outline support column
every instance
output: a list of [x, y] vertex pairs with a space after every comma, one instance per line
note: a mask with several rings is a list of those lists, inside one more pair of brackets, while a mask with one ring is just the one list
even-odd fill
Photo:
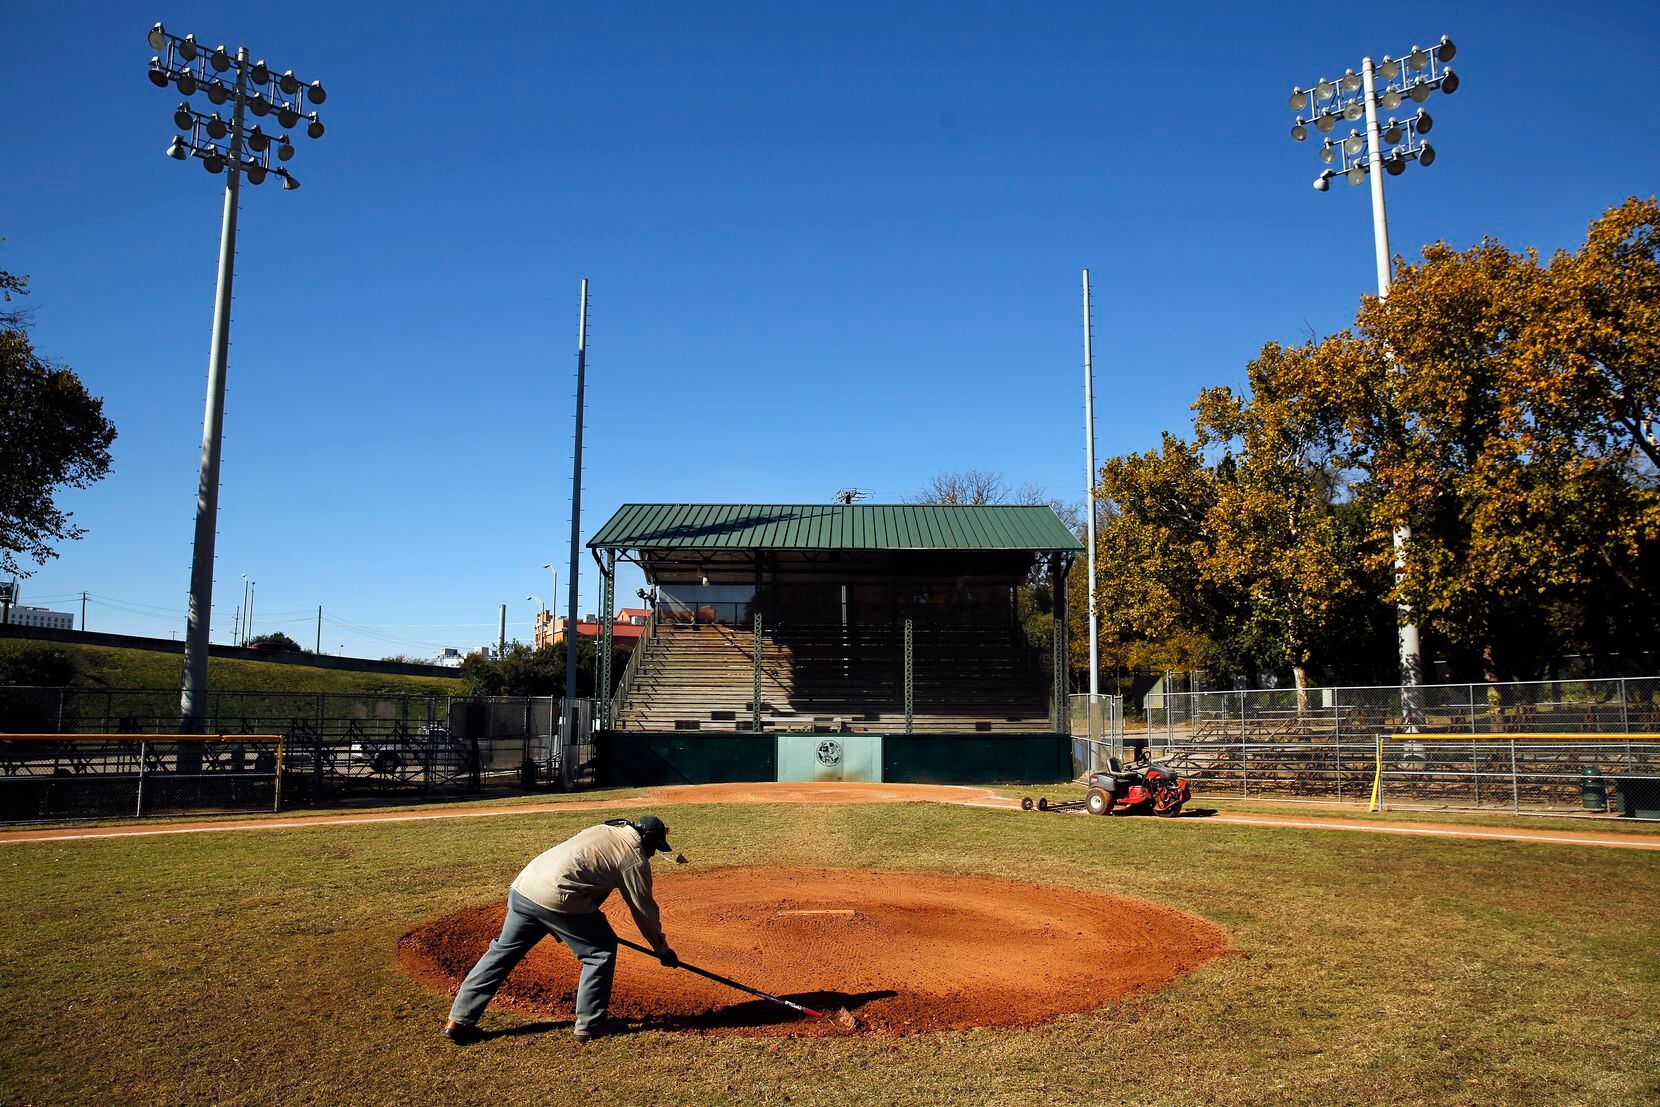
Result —
[[762, 712], [762, 641], [763, 619], [761, 612], [755, 611], [753, 622], [753, 650], [752, 725], [755, 732], [763, 731]]
[[614, 600], [616, 552], [607, 549], [602, 573], [600, 625], [596, 643], [596, 686], [595, 691], [599, 716], [599, 729], [610, 729], [612, 724], [612, 702], [611, 673], [614, 615]]
[[913, 684], [913, 620], [908, 616], [903, 623], [903, 694], [905, 734], [913, 734], [913, 715], [914, 707]]
[[1053, 609], [1054, 615], [1053, 640], [1054, 664], [1054, 682], [1052, 716], [1052, 724], [1057, 731], [1067, 730], [1066, 697], [1068, 688], [1067, 649], [1067, 603], [1066, 580], [1071, 561], [1059, 554], [1051, 556], [1050, 568], [1054, 599]]

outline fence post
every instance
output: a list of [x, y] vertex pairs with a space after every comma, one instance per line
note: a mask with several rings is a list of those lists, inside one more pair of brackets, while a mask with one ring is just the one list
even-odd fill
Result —
[[1621, 723], [1622, 731], [1626, 733], [1630, 733], [1630, 727], [1628, 711], [1628, 701], [1626, 693], [1626, 678], [1618, 678], [1620, 698]]
[[1247, 798], [1249, 793], [1248, 770], [1248, 753], [1247, 746], [1248, 736], [1246, 722], [1246, 694], [1243, 689], [1240, 693], [1240, 732], [1241, 738], [1240, 749], [1241, 759], [1242, 792]]
[[142, 817], [144, 812], [144, 787], [146, 776], [146, 762], [147, 742], [141, 738], [139, 745], [139, 758], [135, 817]]
[[282, 808], [282, 790], [284, 755], [286, 743], [285, 736], [278, 735], [275, 768], [273, 812], [280, 812]]
[[1513, 798], [1513, 811], [1519, 815], [1519, 786], [1517, 776], [1516, 747], [1515, 738], [1509, 740]]

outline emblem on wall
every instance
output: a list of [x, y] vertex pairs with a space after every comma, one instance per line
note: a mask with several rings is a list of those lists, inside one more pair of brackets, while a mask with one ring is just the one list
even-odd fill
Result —
[[828, 739], [820, 742], [817, 748], [817, 759], [821, 765], [832, 767], [840, 763], [842, 758], [842, 749], [840, 744], [836, 741]]

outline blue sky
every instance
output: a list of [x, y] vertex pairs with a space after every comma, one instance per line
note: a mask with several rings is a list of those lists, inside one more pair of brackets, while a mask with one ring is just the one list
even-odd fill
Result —
[[[821, 502], [851, 484], [896, 502], [940, 470], [977, 466], [1083, 498], [1079, 269], [1096, 280], [1097, 456], [1150, 448], [1206, 384], [1235, 383], [1260, 344], [1339, 329], [1375, 280], [1366, 189], [1314, 193], [1315, 144], [1290, 141], [1289, 87], [1452, 34], [1463, 87], [1430, 100], [1438, 162], [1388, 180], [1392, 249], [1410, 255], [1429, 240], [1572, 248], [1593, 216], [1629, 195], [1655, 193], [1660, 153], [1644, 87], [1660, 25], [1653, 2], [1351, 5], [910, 3], [471, 6], [370, 2], [288, 15], [286, 6], [196, 3], [15, 5], [7, 14], [7, 171], [0, 175], [0, 267], [32, 275], [38, 346], [77, 369], [120, 430], [110, 477], [64, 499], [89, 534], [23, 584], [23, 599], [74, 611], [90, 591], [90, 629], [182, 636], [223, 179], [163, 157], [178, 96], [145, 81], [149, 23], [232, 44], [328, 85], [325, 139], [298, 143], [299, 192], [244, 186], [222, 486], [214, 640], [227, 642], [244, 572], [259, 581], [255, 632], [281, 628], [311, 646], [315, 607], [324, 606], [323, 649], [371, 657], [492, 641], [498, 604], [509, 603], [509, 635], [528, 639], [532, 610], [567, 551], [578, 280], [592, 279], [584, 537], [625, 501]], [[584, 555], [583, 610], [594, 610], [598, 575]]]

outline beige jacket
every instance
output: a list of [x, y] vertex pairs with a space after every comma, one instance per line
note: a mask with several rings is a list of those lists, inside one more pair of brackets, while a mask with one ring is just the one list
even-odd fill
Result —
[[642, 851], [640, 834], [633, 827], [602, 824], [582, 831], [533, 859], [516, 877], [510, 888], [550, 911], [565, 913], [596, 913], [613, 890], [619, 890], [638, 928], [656, 952], [668, 949], [659, 920], [659, 911], [653, 897], [650, 858]]

